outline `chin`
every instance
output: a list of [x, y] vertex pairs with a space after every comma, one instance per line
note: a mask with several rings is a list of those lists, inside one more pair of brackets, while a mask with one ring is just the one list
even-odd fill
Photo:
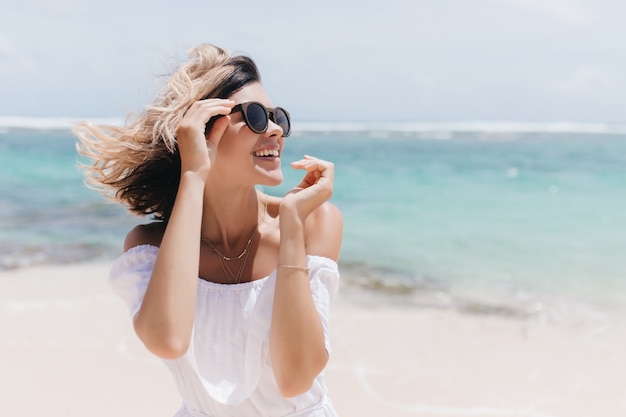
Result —
[[283, 181], [283, 180], [282, 172], [280, 176], [273, 176], [265, 179], [260, 185], [271, 186], [276, 186], [280, 185]]
[[257, 170], [257, 184], [267, 186], [275, 186], [280, 185], [283, 181], [283, 175], [282, 171], [279, 167], [278, 169], [266, 170]]

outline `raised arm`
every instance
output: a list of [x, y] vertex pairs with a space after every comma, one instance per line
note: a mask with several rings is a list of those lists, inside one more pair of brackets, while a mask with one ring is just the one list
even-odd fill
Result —
[[280, 230], [280, 245], [270, 338], [270, 351], [275, 377], [282, 395], [289, 397], [299, 395], [310, 389], [315, 378], [324, 368], [329, 358], [325, 348], [324, 332], [319, 314], [314, 304], [308, 274], [306, 268], [306, 254], [317, 255], [337, 260], [340, 249], [343, 223], [338, 209], [327, 201], [332, 193], [334, 169], [332, 163], [309, 157], [293, 164], [294, 168], [305, 169], [307, 173], [301, 183], [284, 198], [279, 208]]
[[[210, 99], [195, 102], [186, 113], [177, 130], [177, 141], [181, 159], [181, 176], [178, 191], [172, 211], [160, 243], [160, 247], [151, 278], [140, 309], [134, 320], [134, 327], [138, 336], [149, 350], [156, 355], [168, 359], [174, 359], [184, 354], [189, 346], [195, 311], [195, 307], [200, 250], [200, 239], [204, 188], [207, 176], [210, 170], [216, 147], [229, 122], [228, 117], [223, 117], [216, 122], [207, 140], [204, 134], [205, 123], [213, 116], [219, 114], [228, 114], [234, 103], [230, 100]], [[134, 229], [128, 236], [125, 243], [125, 250], [150, 240], [141, 229]]]

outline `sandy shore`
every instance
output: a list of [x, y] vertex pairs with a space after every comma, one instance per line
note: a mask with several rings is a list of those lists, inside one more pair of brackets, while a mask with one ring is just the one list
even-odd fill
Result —
[[[620, 304], [559, 304], [558, 314], [517, 315], [513, 314], [483, 314], [480, 309], [459, 309], [457, 304], [446, 302], [407, 303], [403, 298], [376, 301], [371, 293], [361, 294], [346, 290], [334, 306], [332, 322], [334, 353], [327, 370], [327, 379], [337, 411], [342, 417], [433, 416], [558, 417], [625, 417], [626, 410], [626, 308]], [[79, 265], [42, 267], [0, 272], [0, 415], [9, 417], [136, 416], [171, 416], [179, 406], [179, 400], [166, 368], [147, 352], [133, 334], [126, 308], [106, 286], [109, 265]]]

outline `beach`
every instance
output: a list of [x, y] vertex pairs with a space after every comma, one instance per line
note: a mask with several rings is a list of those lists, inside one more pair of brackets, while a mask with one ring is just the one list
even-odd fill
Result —
[[[283, 155], [285, 180], [280, 186], [263, 188], [267, 194], [282, 196], [300, 180], [302, 173], [288, 169], [288, 163], [308, 153], [334, 162], [337, 168], [332, 201], [344, 216], [344, 238], [340, 261], [341, 287], [331, 315], [332, 356], [325, 375], [339, 417], [464, 417], [625, 417], [626, 413], [626, 270], [623, 253], [626, 241], [626, 135], [621, 131], [519, 128], [492, 126], [413, 126], [407, 129], [332, 125], [293, 134]], [[145, 349], [134, 334], [126, 307], [107, 286], [108, 271], [128, 230], [150, 219], [134, 217], [83, 184], [72, 137], [66, 129], [0, 128], [0, 310], [0, 416], [172, 416], [181, 405], [168, 369]]]
[[[379, 416], [624, 417], [626, 410], [626, 321], [623, 302], [535, 295], [529, 309], [497, 308], [489, 294], [460, 295], [433, 290], [399, 294], [362, 288], [347, 281], [342, 285], [331, 315], [332, 356], [325, 373], [338, 416]], [[51, 417], [98, 416], [172, 416], [181, 403], [166, 367], [150, 354], [134, 335], [126, 307], [106, 285], [110, 262], [36, 266], [0, 271], [0, 370], [0, 415], [13, 417], [41, 415]]]

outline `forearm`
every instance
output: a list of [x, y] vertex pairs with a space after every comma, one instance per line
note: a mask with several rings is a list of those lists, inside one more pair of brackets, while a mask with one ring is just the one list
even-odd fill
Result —
[[[278, 266], [270, 338], [270, 351], [275, 377], [284, 396], [297, 395], [307, 390], [326, 364], [328, 357], [325, 347], [324, 333], [320, 318], [313, 302], [308, 274], [301, 269]], [[280, 228], [281, 238], [278, 261], [279, 265], [306, 266], [306, 255], [303, 223], [295, 216], [281, 212], [280, 219]]]
[[135, 328], [138, 335], [147, 347], [158, 356], [171, 358], [179, 356], [187, 350], [194, 319], [199, 259], [200, 228], [202, 211], [202, 199], [204, 183], [197, 175], [186, 173], [182, 175], [176, 200], [162, 240], [149, 285], [140, 310], [135, 319]]

